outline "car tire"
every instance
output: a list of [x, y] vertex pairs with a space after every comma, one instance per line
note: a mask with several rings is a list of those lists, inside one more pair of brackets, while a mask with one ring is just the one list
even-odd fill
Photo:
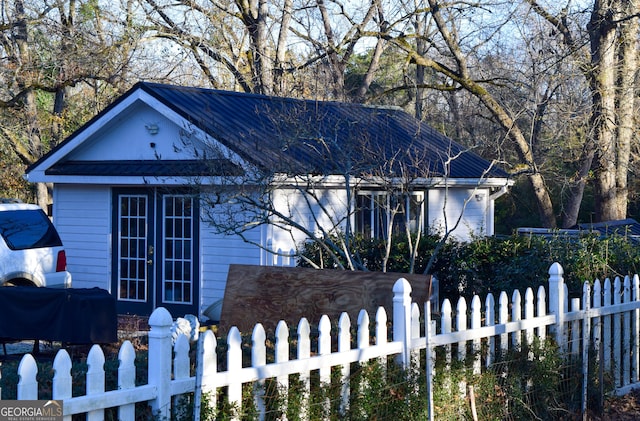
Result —
[[15, 286], [22, 286], [35, 287], [36, 285], [32, 282], [26, 279], [22, 278], [17, 278], [19, 279], [13, 279], [5, 282], [2, 286], [6, 286], [10, 287]]

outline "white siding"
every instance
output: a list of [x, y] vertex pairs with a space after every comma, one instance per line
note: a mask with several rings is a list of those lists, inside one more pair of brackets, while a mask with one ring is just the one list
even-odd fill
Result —
[[54, 196], [54, 223], [60, 235], [66, 250], [68, 267], [73, 279], [73, 286], [79, 288], [88, 288], [97, 287], [110, 290], [111, 268], [111, 261], [110, 257], [111, 241], [110, 225], [111, 217], [111, 198], [109, 186], [75, 185], [69, 185], [57, 184]]
[[[313, 197], [304, 194], [298, 190], [291, 189], [283, 190], [276, 190], [273, 194], [274, 207], [297, 223], [311, 231], [320, 234], [320, 227], [329, 233], [338, 229], [344, 229], [346, 222], [345, 218], [349, 215], [349, 209], [346, 190], [342, 189], [318, 189]], [[295, 249], [307, 239], [307, 235], [299, 230], [289, 231], [272, 227], [269, 231], [267, 240], [273, 250], [281, 250], [285, 251]]]
[[[448, 189], [433, 189], [428, 192], [428, 225], [431, 232], [443, 234], [447, 231], [453, 230], [451, 235], [461, 241], [468, 241], [475, 235], [487, 235], [486, 225], [489, 195], [489, 191], [485, 189], [470, 189], [450, 188]], [[446, 212], [447, 218], [443, 217]], [[456, 227], [459, 217], [460, 221]]]
[[[261, 258], [263, 253], [260, 248], [244, 241], [238, 236], [227, 236], [215, 233], [206, 221], [202, 221], [200, 227], [200, 258], [201, 312], [205, 311], [208, 307], [222, 299], [224, 295], [229, 266], [231, 264], [240, 264], [259, 265], [263, 263]], [[256, 229], [249, 234], [253, 241], [261, 241], [260, 231]]]

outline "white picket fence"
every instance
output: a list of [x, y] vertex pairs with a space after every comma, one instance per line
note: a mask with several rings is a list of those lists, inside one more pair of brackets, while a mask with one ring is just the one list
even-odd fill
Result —
[[[195, 375], [191, 375], [190, 344], [186, 336], [180, 336], [173, 346], [171, 332], [172, 318], [164, 308], [157, 308], [149, 319], [148, 348], [148, 385], [135, 386], [135, 353], [131, 342], [124, 342], [119, 351], [118, 390], [105, 391], [104, 354], [99, 346], [93, 346], [87, 358], [86, 393], [82, 396], [72, 396], [71, 358], [64, 349], [55, 356], [52, 398], [63, 400], [64, 420], [71, 420], [71, 415], [86, 413], [88, 420], [103, 420], [106, 408], [117, 408], [120, 421], [135, 420], [135, 403], [147, 402], [160, 419], [168, 419], [181, 395], [194, 393], [196, 409], [203, 393], [225, 388], [227, 399], [240, 410], [242, 403], [242, 385], [254, 383], [254, 401], [259, 411], [264, 411], [264, 381], [275, 378], [280, 387], [287, 388], [290, 375], [295, 374], [308, 391], [311, 372], [318, 373], [321, 381], [329, 381], [332, 369], [339, 369], [343, 379], [348, 379], [350, 363], [367, 361], [379, 357], [392, 356], [407, 367], [413, 356], [423, 349], [429, 362], [423, 369], [431, 409], [436, 346], [455, 353], [462, 359], [468, 350], [474, 351], [474, 371], [481, 372], [500, 351], [518, 348], [526, 341], [553, 335], [566, 353], [582, 355], [586, 371], [589, 345], [597, 349], [604, 367], [614, 380], [617, 393], [623, 394], [639, 386], [640, 290], [639, 277], [600, 281], [585, 283], [583, 297], [569, 300], [561, 266], [556, 263], [550, 267], [548, 286], [539, 288], [535, 297], [532, 288], [525, 291], [523, 304], [520, 291], [514, 292], [510, 301], [505, 293], [500, 293], [497, 304], [492, 295], [487, 296], [483, 307], [479, 297], [473, 297], [470, 312], [464, 299], [459, 299], [454, 310], [448, 300], [442, 302], [440, 323], [431, 320], [430, 305], [424, 306], [424, 329], [420, 325], [421, 308], [410, 300], [411, 287], [405, 279], [399, 279], [393, 287], [392, 340], [388, 339], [386, 311], [380, 307], [375, 316], [375, 340], [370, 339], [370, 316], [361, 310], [357, 322], [356, 346], [352, 347], [351, 322], [346, 312], [338, 319], [336, 336], [331, 336], [331, 321], [325, 316], [319, 321], [317, 342], [312, 349], [310, 324], [303, 318], [298, 325], [296, 338], [290, 338], [289, 328], [283, 321], [276, 326], [274, 361], [267, 363], [266, 330], [258, 323], [252, 333], [251, 366], [243, 366], [241, 333], [233, 327], [227, 334], [226, 371], [217, 368], [217, 338], [209, 329], [199, 339]], [[18, 400], [38, 400], [37, 365], [32, 355], [25, 355], [19, 366]], [[342, 408], [349, 404], [349, 381], [343, 381]], [[293, 339], [296, 343], [296, 359], [289, 359]], [[586, 382], [582, 406], [586, 409]], [[448, 360], [457, 356], [445, 355]], [[332, 353], [332, 340], [336, 343]]]

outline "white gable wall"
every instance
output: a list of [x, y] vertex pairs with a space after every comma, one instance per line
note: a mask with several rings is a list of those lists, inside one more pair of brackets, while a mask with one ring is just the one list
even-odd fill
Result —
[[[142, 102], [137, 102], [127, 109], [127, 111], [114, 120], [110, 121], [108, 126], [72, 152], [68, 158], [72, 160], [154, 160], [159, 158], [171, 160], [176, 159], [195, 159], [192, 147], [185, 146], [182, 142], [190, 140], [186, 134], [190, 128], [178, 126], [171, 120]], [[153, 126], [157, 129], [157, 134], [152, 134], [148, 129]], [[134, 114], [136, 118], [127, 118]]]

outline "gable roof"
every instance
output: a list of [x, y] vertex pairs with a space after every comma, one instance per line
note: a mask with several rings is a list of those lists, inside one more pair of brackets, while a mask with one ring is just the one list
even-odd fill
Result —
[[[248, 162], [260, 169], [295, 174], [334, 174], [371, 175], [375, 172], [396, 175], [410, 168], [411, 176], [424, 177], [447, 177], [456, 179], [507, 178], [509, 174], [399, 109], [375, 107], [358, 104], [294, 99], [173, 85], [139, 82], [121, 97], [33, 165], [27, 169], [27, 173], [62, 148], [98, 119], [137, 91], [143, 91], [186, 121], [201, 130]], [[101, 164], [64, 161], [63, 157], [45, 170], [47, 174], [68, 175], [103, 175], [117, 174], [124, 169], [129, 176], [136, 172], [135, 166], [115, 162], [105, 161]], [[166, 166], [159, 163], [147, 165], [145, 175], [164, 175], [176, 167], [173, 162]], [[199, 176], [202, 172], [202, 166], [193, 163], [189, 166]], [[186, 175], [189, 170], [184, 169], [180, 175]]]

